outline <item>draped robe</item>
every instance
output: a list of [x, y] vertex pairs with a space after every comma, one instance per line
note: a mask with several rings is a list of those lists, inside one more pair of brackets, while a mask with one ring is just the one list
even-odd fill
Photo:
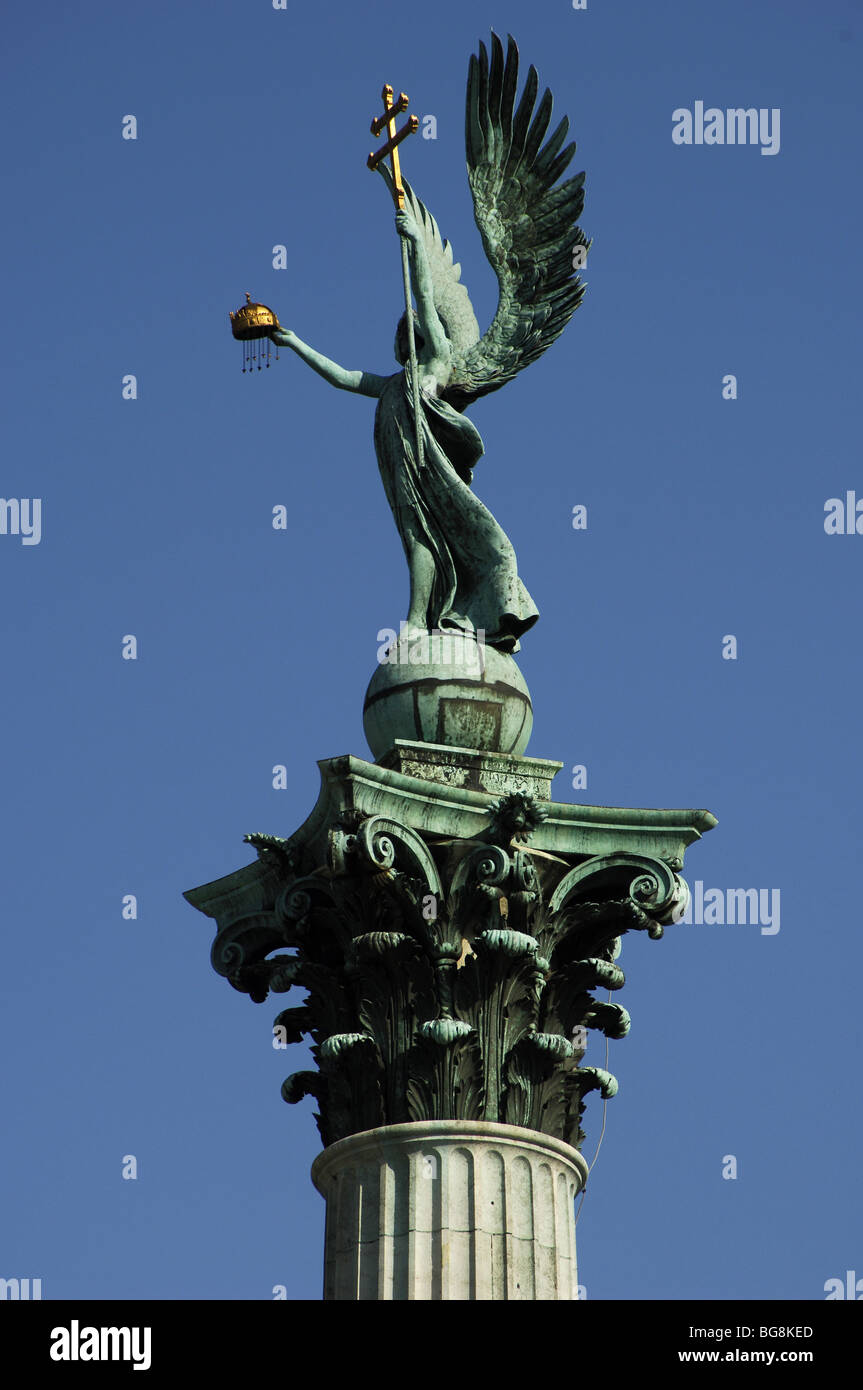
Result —
[[413, 598], [421, 556], [417, 546], [424, 545], [433, 558], [434, 578], [426, 615], [428, 630], [454, 629], [468, 634], [484, 629], [486, 643], [508, 652], [518, 650], [518, 637], [538, 620], [538, 610], [518, 576], [515, 553], [505, 533], [470, 487], [472, 469], [485, 450], [480, 434], [470, 420], [440, 398], [420, 391], [423, 468], [417, 467], [413, 395], [407, 373], [403, 371], [388, 378], [377, 404], [374, 436], [376, 453], [386, 495], [402, 540], [410, 573]]

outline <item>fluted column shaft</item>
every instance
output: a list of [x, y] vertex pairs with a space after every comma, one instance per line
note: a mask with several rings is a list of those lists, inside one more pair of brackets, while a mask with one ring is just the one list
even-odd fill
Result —
[[324, 1293], [326, 1300], [571, 1300], [578, 1297], [573, 1202], [586, 1180], [587, 1166], [580, 1153], [558, 1139], [516, 1126], [476, 1121], [425, 1121], [378, 1128], [344, 1138], [325, 1149], [312, 1164], [312, 1179], [327, 1202]]

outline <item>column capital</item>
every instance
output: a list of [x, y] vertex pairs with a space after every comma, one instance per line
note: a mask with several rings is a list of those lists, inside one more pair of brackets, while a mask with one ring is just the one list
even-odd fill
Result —
[[684, 910], [688, 891], [680, 875], [685, 848], [716, 823], [709, 812], [566, 805], [536, 794], [560, 765], [541, 760], [449, 749], [401, 743], [381, 766], [349, 756], [322, 761], [319, 802], [303, 825], [288, 839], [258, 833], [245, 837], [258, 853], [257, 862], [184, 896], [218, 924], [211, 959], [216, 971], [258, 1003], [297, 984], [308, 992], [305, 1002], [282, 1011], [275, 1022], [285, 1043], [310, 1038], [317, 1070], [293, 1073], [281, 1088], [288, 1103], [312, 1094], [325, 1147], [356, 1133], [406, 1123], [451, 1121], [506, 1125], [543, 1133], [577, 1150], [584, 1137], [580, 1122], [589, 1091], [612, 1097], [618, 1084], [604, 1068], [582, 1064], [590, 1031], [622, 1039], [630, 1028], [626, 1009], [593, 993], [620, 990], [625, 978], [617, 962], [623, 934], [637, 929], [655, 940]]

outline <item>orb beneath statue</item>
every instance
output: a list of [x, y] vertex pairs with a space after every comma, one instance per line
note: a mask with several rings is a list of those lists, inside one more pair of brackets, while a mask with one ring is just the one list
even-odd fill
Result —
[[527, 747], [534, 719], [528, 687], [513, 657], [458, 631], [403, 634], [380, 649], [379, 663], [366, 691], [363, 719], [366, 737], [375, 759], [379, 761], [394, 745], [396, 738], [479, 751], [522, 755]]

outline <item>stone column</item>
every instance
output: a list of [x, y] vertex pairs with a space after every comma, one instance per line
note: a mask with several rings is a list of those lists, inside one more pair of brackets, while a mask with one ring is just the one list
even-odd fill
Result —
[[185, 896], [218, 924], [211, 957], [216, 971], [257, 1003], [300, 986], [306, 997], [275, 1016], [276, 1037], [286, 1044], [309, 1039], [315, 1069], [295, 1072], [283, 1081], [282, 1097], [291, 1104], [313, 1097], [324, 1151], [314, 1165], [314, 1181], [327, 1200], [327, 1299], [572, 1299], [576, 1285], [573, 1200], [585, 1180], [582, 1118], [591, 1092], [610, 1099], [618, 1088], [613, 1074], [584, 1060], [593, 1031], [620, 1040], [630, 1030], [627, 1010], [605, 996], [625, 984], [618, 958], [624, 933], [657, 938], [684, 913], [688, 890], [680, 876], [685, 848], [716, 822], [708, 812], [579, 806], [551, 801], [551, 781], [559, 762], [398, 739], [377, 764], [346, 756], [321, 762], [321, 797], [307, 820], [290, 838], [250, 834], [258, 861]]
[[587, 1178], [587, 1164], [579, 1152], [551, 1136], [511, 1125], [463, 1120], [422, 1122], [382, 1127], [340, 1140], [324, 1150], [313, 1163], [312, 1180], [327, 1202], [325, 1249], [324, 1297], [328, 1300], [570, 1300], [578, 1298], [573, 1203]]

